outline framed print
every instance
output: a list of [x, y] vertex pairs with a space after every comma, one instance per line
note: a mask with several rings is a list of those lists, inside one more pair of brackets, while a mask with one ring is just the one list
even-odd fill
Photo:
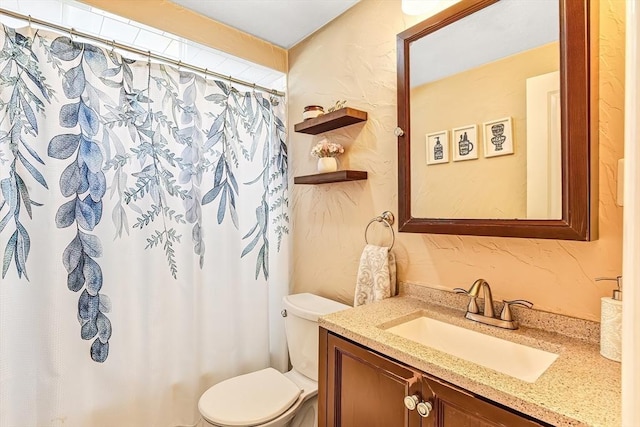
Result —
[[448, 130], [431, 133], [426, 135], [426, 163], [429, 165], [444, 163], [449, 163], [449, 149]]
[[478, 148], [477, 129], [477, 125], [474, 124], [452, 129], [453, 139], [453, 161], [473, 160], [478, 158]]
[[513, 154], [514, 148], [512, 126], [512, 120], [511, 117], [509, 117], [483, 123], [484, 135], [484, 157], [492, 157], [504, 155]]

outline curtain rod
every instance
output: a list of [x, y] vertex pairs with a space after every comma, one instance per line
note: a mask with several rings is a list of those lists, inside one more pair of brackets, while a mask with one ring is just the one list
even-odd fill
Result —
[[142, 56], [151, 58], [180, 67], [192, 70], [206, 75], [210, 75], [226, 81], [261, 90], [268, 93], [279, 96], [285, 96], [284, 92], [262, 86], [229, 76], [223, 75], [210, 70], [180, 61], [154, 53], [116, 42], [115, 40], [109, 40], [90, 34], [78, 31], [73, 28], [66, 27], [53, 23], [34, 18], [29, 15], [23, 15], [0, 7], [0, 13], [10, 17], [23, 20], [33, 24], [50, 28], [74, 36], [74, 35], [82, 38], [95, 41], [107, 46], [134, 53]]

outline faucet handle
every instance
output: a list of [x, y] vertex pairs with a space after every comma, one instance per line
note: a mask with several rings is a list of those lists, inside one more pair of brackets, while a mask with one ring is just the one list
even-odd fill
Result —
[[513, 320], [510, 307], [513, 305], [520, 305], [529, 308], [533, 308], [533, 303], [526, 300], [509, 300], [511, 301], [504, 300], [504, 305], [500, 317], [501, 320], [511, 321]]
[[470, 295], [469, 291], [466, 290], [461, 288], [454, 288], [453, 290], [455, 293], [462, 294], [470, 296], [470, 300], [467, 309], [468, 312], [476, 314], [480, 312], [480, 311], [477, 304], [476, 296]]

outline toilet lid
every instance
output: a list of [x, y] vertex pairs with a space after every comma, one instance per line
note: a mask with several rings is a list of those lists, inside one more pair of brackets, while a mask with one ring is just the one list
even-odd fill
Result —
[[215, 385], [207, 390], [200, 399], [198, 404], [200, 412], [210, 423], [228, 426], [244, 426], [262, 424], [277, 417], [289, 408], [298, 398], [302, 392], [300, 388], [280, 372], [272, 368], [268, 368], [229, 379]]

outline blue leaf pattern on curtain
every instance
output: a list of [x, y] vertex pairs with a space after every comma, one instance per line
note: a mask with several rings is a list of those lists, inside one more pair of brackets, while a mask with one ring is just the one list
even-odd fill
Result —
[[[33, 185], [61, 194], [64, 200], [57, 208], [55, 222], [56, 228], [73, 230], [74, 235], [60, 256], [67, 275], [67, 288], [78, 294], [77, 317], [81, 327], [81, 339], [92, 340], [90, 355], [95, 362], [104, 362], [108, 357], [112, 326], [108, 316], [112, 301], [101, 291], [107, 281], [101, 263], [104, 252], [97, 230], [112, 226], [114, 239], [126, 238], [132, 232], [145, 233], [146, 250], [162, 250], [170, 275], [176, 280], [181, 267], [175, 250], [189, 238], [178, 231], [177, 225], [190, 226], [191, 246], [201, 269], [206, 262], [202, 224], [213, 219], [203, 218], [203, 205], [213, 204], [217, 225], [229, 221], [240, 230], [237, 206], [244, 188], [259, 186], [263, 195], [255, 207], [255, 223], [247, 228], [240, 257], [255, 255], [255, 278], [269, 276], [269, 230], [277, 237], [278, 245], [289, 231], [286, 128], [274, 109], [280, 100], [255, 91], [241, 92], [221, 81], [209, 80], [199, 75], [122, 57], [116, 53], [62, 36], [52, 38], [35, 33], [32, 39], [3, 26], [4, 43], [0, 58], [0, 88], [12, 87], [11, 91], [3, 90], [0, 105], [4, 113], [0, 125], [0, 234], [5, 242], [2, 268], [2, 278], [12, 268], [26, 280], [31, 239], [23, 218], [37, 215], [35, 208], [44, 206], [31, 197]], [[38, 140], [39, 120], [56, 118], [62, 131], [46, 141]], [[64, 165], [59, 174], [58, 188], [51, 189], [42, 172], [49, 158]], [[253, 162], [257, 155], [262, 165], [247, 182], [238, 182], [237, 175], [242, 161]], [[59, 75], [61, 92], [55, 92], [41, 73], [45, 68]], [[62, 103], [54, 108], [52, 98]], [[106, 199], [111, 203], [107, 214]], [[111, 223], [103, 221], [110, 214]]]
[[[0, 131], [0, 161], [5, 169], [5, 164], [10, 161], [9, 175], [0, 180], [2, 199], [0, 203], [0, 215], [6, 211], [0, 221], [0, 234], [13, 221], [13, 228], [9, 230], [11, 236], [4, 248], [2, 274], [4, 279], [13, 260], [18, 276], [27, 278], [27, 263], [31, 245], [29, 233], [23, 225], [24, 215], [21, 210], [23, 206], [30, 219], [33, 214], [33, 206], [42, 206], [37, 202], [31, 199], [29, 188], [29, 184], [36, 183], [47, 189], [48, 185], [34, 163], [41, 165], [45, 164], [26, 137], [35, 137], [39, 134], [36, 113], [42, 113], [45, 107], [45, 101], [49, 102], [52, 95], [52, 91], [40, 71], [37, 57], [32, 48], [32, 40], [3, 26], [4, 42], [0, 56], [0, 88], [11, 87], [8, 99], [1, 99], [3, 127]], [[13, 157], [8, 160], [5, 156]]]
[[85, 77], [88, 71], [99, 77], [106, 68], [106, 58], [101, 50], [83, 43], [77, 43], [66, 37], [58, 37], [51, 43], [50, 52], [58, 60], [70, 63], [68, 69], [62, 73], [62, 85], [66, 98], [73, 102], [62, 106], [59, 114], [61, 127], [77, 129], [80, 133], [59, 135], [51, 139], [48, 149], [49, 157], [71, 161], [61, 175], [60, 186], [61, 195], [72, 198], [60, 206], [56, 215], [56, 224], [59, 229], [76, 225], [76, 235], [67, 246], [63, 255], [63, 264], [68, 274], [67, 287], [74, 292], [82, 291], [78, 303], [78, 318], [81, 324], [81, 337], [85, 340], [94, 339], [90, 352], [93, 361], [103, 362], [107, 359], [109, 351], [109, 340], [112, 330], [110, 321], [105, 315], [108, 311], [100, 302], [109, 298], [99, 292], [103, 284], [102, 268], [94, 259], [102, 256], [101, 243], [97, 236], [89, 234], [102, 220], [102, 198], [106, 192], [106, 180], [103, 170], [103, 155], [97, 142], [93, 139], [98, 133], [100, 126], [98, 113], [91, 108], [99, 106], [95, 90]]

